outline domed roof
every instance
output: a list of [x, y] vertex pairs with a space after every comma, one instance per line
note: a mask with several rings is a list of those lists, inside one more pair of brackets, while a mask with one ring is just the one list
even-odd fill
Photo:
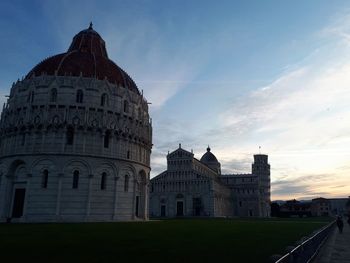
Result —
[[111, 60], [108, 57], [105, 45], [105, 42], [101, 37], [92, 27], [92, 23], [91, 22], [89, 28], [82, 31], [75, 35], [67, 52], [52, 56], [44, 60], [36, 66], [27, 74], [26, 79], [30, 78], [34, 76], [39, 76], [43, 74], [63, 76], [79, 76], [95, 78], [102, 80], [106, 78], [109, 82], [119, 84], [139, 94], [140, 93], [135, 83], [128, 74], [124, 71]]
[[201, 157], [200, 161], [206, 164], [206, 163], [210, 163], [217, 162], [218, 164], [218, 161], [214, 154], [210, 152], [212, 151], [211, 150], [209, 146], [208, 145], [207, 152]]

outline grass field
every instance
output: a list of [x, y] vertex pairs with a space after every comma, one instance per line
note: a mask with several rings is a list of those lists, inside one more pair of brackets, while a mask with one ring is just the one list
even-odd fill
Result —
[[298, 239], [309, 234], [327, 224], [329, 219], [310, 218], [312, 219], [278, 219], [248, 220], [236, 219], [232, 220], [224, 219], [212, 219], [194, 220], [190, 219], [141, 222], [100, 223], [58, 224], [0, 224], [0, 257], [2, 262], [17, 262], [21, 261], [44, 262], [160, 262], [268, 262], [270, 255], [283, 253], [286, 246], [294, 244]]

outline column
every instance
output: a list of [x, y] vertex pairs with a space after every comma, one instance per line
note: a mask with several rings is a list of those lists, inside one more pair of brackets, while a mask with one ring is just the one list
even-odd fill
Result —
[[145, 183], [144, 186], [144, 199], [145, 197], [144, 204], [144, 219], [147, 220], [148, 220], [148, 216], [149, 208], [148, 210], [149, 202], [149, 183]]
[[5, 198], [4, 194], [6, 189], [4, 187], [5, 180], [5, 176], [1, 173], [0, 174], [0, 222], [4, 220], [5, 216], [3, 215], [4, 211], [4, 204]]
[[118, 196], [118, 181], [119, 177], [117, 176], [114, 177], [115, 183], [115, 192], [114, 201], [113, 216], [113, 220], [117, 220], [117, 210], [118, 206], [117, 208]]
[[135, 210], [136, 194], [136, 184], [137, 180], [135, 178], [133, 181], [133, 197], [132, 201], [133, 199], [132, 203], [133, 201], [132, 206], [132, 219], [135, 219]]
[[104, 145], [104, 141], [106, 134], [106, 130], [103, 130], [101, 133], [101, 145], [100, 143], [101, 147], [100, 149], [101, 153], [102, 154], [104, 155], [105, 151]]
[[13, 183], [13, 177], [8, 173], [7, 173], [4, 178], [5, 179], [4, 182], [1, 183], [4, 184], [5, 189], [4, 196], [3, 209], [4, 217], [9, 218], [11, 217], [11, 213], [12, 207], [11, 209], [12, 201]]
[[90, 215], [91, 205], [91, 195], [93, 174], [91, 174], [89, 175], [88, 188], [88, 193], [86, 207], [86, 218], [87, 220]]
[[[68, 131], [67, 127], [63, 127], [65, 128], [62, 128], [63, 136], [63, 141], [61, 141], [62, 146], [61, 144], [62, 149], [61, 147], [61, 152], [65, 152], [66, 145], [67, 139], [67, 129]], [[73, 142], [74, 144], [74, 139]]]
[[72, 152], [75, 153], [76, 153], [77, 142], [79, 137], [80, 137], [78, 133], [81, 131], [77, 129], [76, 126], [73, 126], [73, 132], [74, 130], [73, 135], [74, 133], [73, 138]]
[[56, 208], [56, 217], [58, 218], [60, 217], [61, 203], [61, 198], [62, 186], [62, 182], [64, 175], [63, 173], [59, 173], [58, 176], [58, 186], [57, 191]]
[[35, 146], [36, 136], [36, 132], [32, 130], [30, 133], [30, 136], [29, 137], [31, 142], [31, 146], [30, 150], [31, 152], [35, 152]]
[[83, 139], [83, 151], [82, 149], [83, 153], [86, 153], [86, 141], [87, 131], [86, 127], [84, 127], [83, 134], [82, 133]]
[[30, 138], [30, 132], [26, 130], [24, 133], [24, 142], [23, 146], [21, 141], [22, 148], [22, 152], [26, 152], [27, 150], [28, 145], [28, 141]]
[[32, 175], [33, 174], [29, 173], [27, 175], [27, 182], [25, 188], [26, 189], [25, 192], [25, 200], [23, 210], [23, 217], [25, 221], [27, 218], [27, 212], [28, 200], [30, 197], [30, 185], [32, 177]]

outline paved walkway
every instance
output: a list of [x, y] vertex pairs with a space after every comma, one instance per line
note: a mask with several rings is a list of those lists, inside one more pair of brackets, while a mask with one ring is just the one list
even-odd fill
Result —
[[350, 228], [345, 218], [343, 232], [344, 233], [340, 234], [337, 227], [333, 231], [326, 242], [322, 247], [319, 253], [316, 257], [312, 262], [315, 263], [350, 263]]

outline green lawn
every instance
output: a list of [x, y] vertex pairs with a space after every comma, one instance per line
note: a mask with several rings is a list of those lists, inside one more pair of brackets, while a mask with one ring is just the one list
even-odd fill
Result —
[[273, 254], [283, 253], [286, 246], [294, 244], [300, 238], [307, 235], [326, 224], [330, 219], [311, 218], [313, 219], [276, 219], [250, 220], [236, 219], [232, 220], [224, 219], [212, 219], [194, 220], [190, 219], [141, 222], [58, 224], [0, 224], [0, 257], [2, 262], [8, 262], [4, 259], [16, 262], [27, 260], [34, 262], [129, 262], [134, 261], [151, 262], [268, 262], [268, 258]]

